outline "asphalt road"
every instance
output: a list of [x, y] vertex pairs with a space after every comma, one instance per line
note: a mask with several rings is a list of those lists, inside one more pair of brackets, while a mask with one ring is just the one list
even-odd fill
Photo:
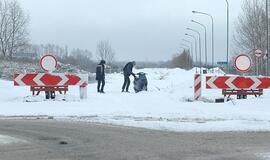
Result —
[[54, 120], [0, 120], [0, 134], [13, 136], [27, 141], [27, 143], [4, 145], [0, 146], [0, 160], [183, 160], [248, 160], [258, 159], [257, 153], [266, 153], [270, 151], [270, 132], [235, 132], [213, 133], [178, 133], [162, 131], [156, 131], [134, 128], [88, 123], [76, 122], [61, 122]]

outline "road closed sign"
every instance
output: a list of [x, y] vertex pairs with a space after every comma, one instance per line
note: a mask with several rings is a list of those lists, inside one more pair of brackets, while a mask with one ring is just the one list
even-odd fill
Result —
[[251, 59], [248, 55], [244, 54], [241, 54], [237, 56], [234, 61], [234, 65], [237, 71], [244, 73], [249, 72], [251, 68], [252, 63]]
[[57, 66], [57, 59], [52, 55], [46, 55], [42, 57], [40, 61], [40, 64], [41, 68], [47, 72], [52, 72], [56, 70]]

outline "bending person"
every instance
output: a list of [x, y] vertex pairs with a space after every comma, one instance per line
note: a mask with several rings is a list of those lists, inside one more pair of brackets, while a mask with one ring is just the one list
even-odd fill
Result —
[[129, 92], [130, 80], [130, 75], [133, 75], [134, 78], [136, 78], [136, 76], [133, 72], [133, 70], [132, 72], [133, 68], [136, 64], [136, 62], [135, 61], [127, 63], [123, 69], [124, 79], [124, 83], [122, 87], [122, 92]]

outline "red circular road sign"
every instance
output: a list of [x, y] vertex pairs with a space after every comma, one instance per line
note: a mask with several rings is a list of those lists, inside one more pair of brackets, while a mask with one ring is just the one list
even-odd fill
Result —
[[54, 72], [52, 71], [56, 70], [57, 64], [57, 59], [52, 55], [48, 54], [44, 56], [43, 56], [40, 61], [40, 65], [42, 69], [48, 72]]
[[237, 56], [234, 61], [234, 65], [237, 71], [245, 73], [246, 72], [250, 71], [252, 63], [252, 61], [250, 57], [248, 55], [244, 54], [241, 54]]
[[260, 49], [256, 49], [254, 52], [255, 56], [258, 57], [262, 57], [263, 55], [263, 51]]

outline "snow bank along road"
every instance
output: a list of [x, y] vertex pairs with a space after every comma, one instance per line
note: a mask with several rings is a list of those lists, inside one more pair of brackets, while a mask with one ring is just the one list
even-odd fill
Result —
[[133, 128], [129, 128], [117, 126], [108, 126], [103, 124], [99, 124], [80, 122], [62, 122], [54, 120], [0, 120], [0, 134], [8, 135], [25, 140], [27, 143], [4, 145], [0, 146], [0, 160], [48, 160], [111, 160], [201, 160], [221, 160], [225, 159], [242, 160], [260, 160], [270, 149], [270, 133], [266, 132], [247, 132], [197, 133], [181, 133], [162, 131], [157, 131]]
[[[162, 130], [181, 131], [187, 131], [189, 132], [200, 131], [270, 131], [270, 90], [265, 91], [265, 95], [259, 98], [249, 97], [249, 100], [237, 100], [221, 104], [212, 103], [214, 99], [222, 97], [220, 90], [207, 90], [203, 89], [203, 96], [202, 101], [194, 102], [189, 102], [193, 97], [194, 70], [187, 71], [179, 69], [145, 69], [141, 70], [135, 70], [135, 72], [146, 72], [149, 82], [149, 91], [136, 94], [133, 92], [129, 94], [121, 93], [121, 88], [123, 81], [123, 75], [119, 74], [108, 74], [106, 78], [106, 95], [96, 93], [96, 84], [90, 84], [88, 87], [88, 99], [84, 100], [80, 100], [78, 94], [78, 87], [71, 87], [67, 95], [58, 96], [56, 101], [48, 101], [44, 100], [44, 94], [34, 97], [30, 94], [29, 87], [14, 87], [11, 82], [0, 80], [0, 88], [1, 92], [0, 99], [0, 116], [31, 116], [44, 115], [58, 117], [70, 118], [81, 121], [97, 122], [154, 129]], [[221, 74], [217, 69], [215, 75]]]

